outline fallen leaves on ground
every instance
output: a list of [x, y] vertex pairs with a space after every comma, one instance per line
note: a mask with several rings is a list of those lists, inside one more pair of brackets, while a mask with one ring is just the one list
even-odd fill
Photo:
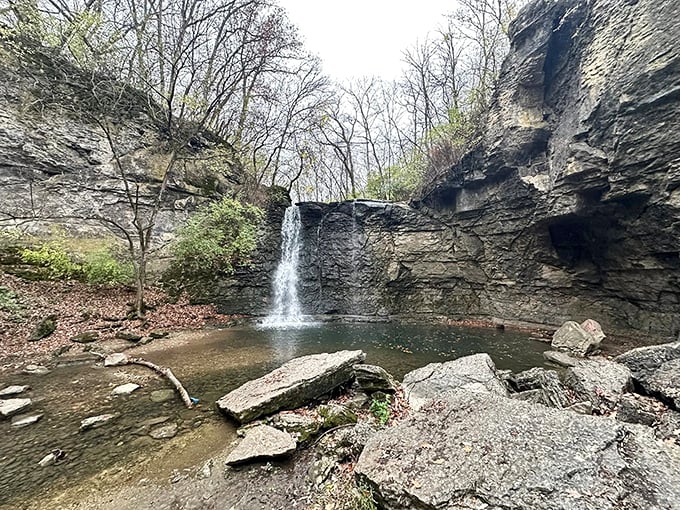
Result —
[[[67, 345], [75, 345], [69, 340], [74, 336], [85, 331], [95, 330], [99, 332], [99, 340], [113, 339], [119, 331], [132, 331], [144, 336], [153, 331], [172, 331], [201, 328], [211, 324], [222, 324], [230, 322], [235, 317], [219, 314], [213, 305], [191, 305], [185, 296], [174, 302], [161, 290], [156, 288], [146, 289], [145, 300], [150, 307], [144, 320], [128, 320], [129, 303], [134, 301], [135, 291], [129, 287], [123, 286], [112, 287], [86, 284], [75, 281], [29, 281], [0, 272], [0, 287], [11, 290], [16, 296], [16, 306], [5, 308], [0, 307], [0, 360], [46, 356]], [[57, 315], [57, 329], [49, 336], [35, 343], [27, 340], [39, 322], [49, 315]]]

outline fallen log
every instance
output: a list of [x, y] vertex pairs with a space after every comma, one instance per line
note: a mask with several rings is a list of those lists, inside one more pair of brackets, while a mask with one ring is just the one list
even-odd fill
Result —
[[104, 366], [120, 366], [134, 364], [144, 366], [151, 369], [167, 378], [173, 385], [179, 393], [182, 400], [187, 408], [192, 408], [195, 404], [184, 387], [169, 368], [162, 367], [142, 358], [133, 357], [129, 357], [123, 353], [115, 353], [107, 356], [100, 353], [93, 353], [104, 359]]

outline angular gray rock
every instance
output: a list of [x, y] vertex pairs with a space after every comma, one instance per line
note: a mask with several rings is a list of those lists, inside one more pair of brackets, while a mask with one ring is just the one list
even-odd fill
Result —
[[616, 412], [616, 419], [624, 422], [652, 426], [667, 409], [665, 405], [655, 399], [639, 395], [632, 393], [621, 395]]
[[566, 386], [561, 381], [557, 372], [539, 367], [534, 368], [510, 376], [509, 382], [514, 389], [519, 392], [519, 398], [521, 398], [522, 392], [533, 391], [538, 392], [529, 400], [552, 407], [561, 408], [567, 407], [574, 403], [568, 394]]
[[22, 428], [33, 424], [39, 421], [44, 415], [45, 414], [41, 413], [37, 414], [31, 414], [17, 415], [11, 418], [11, 428]]
[[641, 383], [644, 388], [649, 394], [657, 396], [676, 410], [680, 410], [680, 359], [675, 359], [664, 363], [651, 374], [644, 379]]
[[580, 360], [564, 352], [558, 351], [547, 351], [543, 353], [544, 359], [549, 362], [562, 367], [568, 367], [575, 366]]
[[473, 392], [492, 393], [504, 396], [508, 394], [507, 389], [496, 373], [495, 365], [487, 353], [474, 354], [443, 363], [433, 363], [408, 373], [404, 377], [402, 384], [406, 398], [413, 409], [418, 409], [431, 399], [441, 400], [461, 389]]
[[634, 380], [641, 390], [650, 395], [658, 397], [677, 409], [680, 409], [680, 342], [671, 343], [638, 348], [627, 352], [615, 358], [617, 362], [624, 364], [631, 370]]
[[228, 465], [236, 465], [256, 460], [265, 459], [276, 458], [288, 455], [295, 451], [296, 447], [296, 442], [291, 435], [268, 425], [260, 425], [249, 428], [246, 432], [244, 439], [231, 451], [225, 462]]
[[396, 391], [397, 383], [393, 377], [385, 370], [378, 366], [366, 364], [360, 364], [353, 367], [356, 380], [362, 390], [369, 394], [376, 391], [391, 392]]
[[352, 366], [365, 360], [365, 353], [358, 351], [340, 351], [333, 353], [316, 354], [293, 359], [265, 376], [248, 382], [219, 399], [216, 404], [222, 412], [242, 423], [246, 423], [264, 415], [271, 414], [282, 409], [294, 409], [306, 404], [311, 400], [322, 395], [349, 380], [353, 373]]
[[322, 425], [321, 421], [311, 416], [298, 414], [290, 412], [281, 412], [271, 418], [271, 425], [290, 434], [295, 437], [298, 442], [306, 442], [314, 436], [320, 431]]
[[119, 366], [126, 365], [128, 361], [128, 358], [126, 354], [122, 353], [115, 352], [106, 356], [104, 360], [104, 366], [106, 367]]
[[[595, 349], [600, 345], [601, 341], [604, 336], [597, 333], [599, 326], [596, 322], [590, 319], [582, 324], [572, 321], [567, 321], [554, 333], [551, 345], [553, 349], [567, 351], [580, 356], [584, 356]], [[584, 323], [588, 325], [589, 329], [583, 327]], [[597, 328], [592, 324], [597, 324]]]
[[81, 432], [100, 427], [117, 417], [117, 414], [104, 414], [86, 418], [81, 421], [80, 428]]
[[135, 383], [127, 383], [122, 385], [116, 386], [111, 392], [112, 395], [128, 395], [140, 388], [141, 386]]
[[0, 398], [5, 398], [11, 396], [17, 395], [29, 390], [31, 386], [23, 385], [12, 385], [4, 388], [0, 391]]
[[12, 416], [20, 413], [26, 409], [31, 406], [32, 402], [30, 398], [12, 398], [10, 399], [0, 400], [0, 418], [6, 419]]
[[624, 365], [601, 358], [591, 358], [580, 362], [575, 366], [567, 369], [565, 376], [565, 383], [574, 392], [577, 399], [590, 401], [594, 408], [602, 412], [608, 412], [614, 410], [622, 395], [632, 389], [632, 379], [630, 370]]
[[680, 450], [663, 444], [654, 438], [651, 429], [626, 425], [611, 419], [579, 415], [502, 397], [495, 394], [458, 391], [445, 401], [434, 403], [400, 423], [379, 432], [369, 439], [355, 467], [358, 478], [372, 487], [383, 509], [391, 510], [413, 508], [461, 509], [566, 510], [590, 509], [617, 510], [622, 508], [656, 510], [675, 508], [680, 500]]
[[644, 347], [636, 348], [620, 355], [615, 358], [616, 362], [626, 365], [631, 371], [635, 380], [641, 380], [658, 368], [664, 363], [676, 359], [680, 359], [680, 341], [675, 342]]

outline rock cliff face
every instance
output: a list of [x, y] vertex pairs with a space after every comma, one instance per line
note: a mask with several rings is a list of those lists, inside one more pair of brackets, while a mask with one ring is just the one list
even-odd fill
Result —
[[302, 257], [301, 288], [305, 313], [330, 313], [498, 318], [557, 325], [568, 319], [597, 318], [610, 333], [639, 333], [675, 338], [680, 332], [680, 139], [674, 131], [680, 124], [680, 30], [673, 2], [596, 0], [533, 1], [511, 26], [512, 50], [504, 65], [483, 144], [469, 154], [412, 207], [382, 203], [301, 204], [306, 249]]
[[[64, 62], [54, 62], [45, 54], [44, 65], [34, 67], [17, 65], [16, 58], [0, 41], [0, 219], [3, 226], [12, 226], [11, 218], [18, 218], [17, 224], [33, 233], [43, 234], [49, 232], [52, 225], [59, 223], [69, 234], [95, 236], [111, 234], [102, 223], [82, 219], [99, 214], [124, 225], [132, 214], [111, 146], [104, 132], [76, 99], [81, 89], [88, 90], [79, 80], [88, 78], [78, 69], [64, 68]], [[216, 164], [215, 152], [227, 150], [216, 141], [205, 137], [195, 140], [194, 148], [197, 158], [188, 158], [176, 164], [157, 220], [157, 234], [166, 238], [197, 204], [206, 197], [226, 192], [239, 185], [238, 169], [232, 164]], [[140, 184], [141, 201], [154, 199], [169, 156], [163, 149], [162, 133], [144, 111], [144, 97], [129, 97], [130, 104], [123, 111], [111, 115], [115, 131], [113, 144], [127, 173]]]

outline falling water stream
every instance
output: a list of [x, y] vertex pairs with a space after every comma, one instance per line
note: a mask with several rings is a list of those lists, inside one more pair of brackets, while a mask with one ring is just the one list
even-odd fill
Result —
[[281, 230], [281, 258], [275, 273], [273, 283], [274, 305], [272, 310], [262, 323], [263, 327], [276, 328], [282, 328], [299, 326], [305, 324], [298, 297], [298, 272], [301, 238], [301, 223], [299, 206], [291, 206], [286, 209]]

